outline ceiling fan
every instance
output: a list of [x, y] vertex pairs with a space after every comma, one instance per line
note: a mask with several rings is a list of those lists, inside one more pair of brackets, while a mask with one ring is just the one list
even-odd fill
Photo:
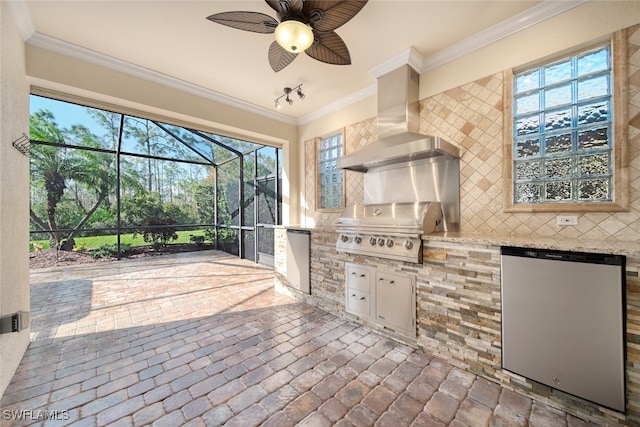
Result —
[[348, 48], [342, 38], [333, 31], [349, 21], [364, 7], [368, 0], [265, 0], [268, 5], [277, 12], [278, 20], [260, 12], [242, 11], [233, 11], [214, 14], [207, 17], [209, 21], [246, 31], [269, 34], [274, 32], [276, 40], [270, 46], [268, 54], [269, 64], [276, 73], [287, 66], [303, 51], [312, 58], [325, 63], [339, 65], [350, 65], [351, 60]]

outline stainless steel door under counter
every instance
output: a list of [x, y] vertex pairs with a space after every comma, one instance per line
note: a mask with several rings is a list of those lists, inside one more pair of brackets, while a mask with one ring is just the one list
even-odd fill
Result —
[[292, 287], [302, 292], [310, 294], [310, 231], [301, 229], [287, 229], [287, 280]]
[[625, 412], [625, 256], [506, 247], [501, 250], [502, 326], [502, 363], [504, 369], [538, 382], [620, 412]]

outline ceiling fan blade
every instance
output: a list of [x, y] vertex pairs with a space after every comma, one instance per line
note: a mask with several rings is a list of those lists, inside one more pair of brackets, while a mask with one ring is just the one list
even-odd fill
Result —
[[314, 30], [314, 36], [318, 42], [314, 42], [312, 46], [305, 51], [309, 56], [319, 61], [336, 65], [347, 65], [351, 64], [351, 60], [349, 51], [346, 45], [339, 35], [332, 31], [327, 33], [319, 33]]
[[366, 4], [368, 0], [334, 0], [330, 1], [320, 0], [305, 0], [304, 5], [303, 13], [309, 20], [309, 22], [314, 29], [321, 32], [333, 31], [347, 22], [355, 16]]
[[303, 0], [265, 0], [268, 5], [278, 13], [280, 18], [284, 17], [288, 17], [292, 15], [297, 15], [301, 13], [303, 9]]
[[268, 57], [269, 63], [274, 71], [279, 72], [287, 66], [296, 58], [298, 54], [292, 53], [287, 51], [283, 48], [275, 41], [269, 47]]
[[233, 11], [229, 12], [224, 12], [211, 15], [205, 18], [213, 22], [241, 30], [259, 33], [273, 33], [278, 24], [277, 20], [270, 16], [262, 13], [246, 11]]

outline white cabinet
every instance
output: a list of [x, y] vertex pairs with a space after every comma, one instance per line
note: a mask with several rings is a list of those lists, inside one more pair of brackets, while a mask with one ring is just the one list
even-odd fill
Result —
[[416, 320], [415, 276], [394, 272], [389, 272], [373, 267], [347, 263], [345, 267], [345, 308], [346, 312], [368, 321], [376, 323], [402, 334], [415, 337]]
[[371, 280], [373, 272], [373, 268], [352, 264], [346, 264], [346, 311], [357, 316], [370, 317], [372, 312], [372, 303]]

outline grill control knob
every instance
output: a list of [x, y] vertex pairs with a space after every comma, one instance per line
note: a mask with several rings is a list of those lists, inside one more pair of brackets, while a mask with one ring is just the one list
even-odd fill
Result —
[[357, 236], [355, 238], [354, 236], [354, 241], [356, 244], [360, 244], [362, 240], [361, 237]]
[[343, 235], [341, 237], [342, 242], [346, 242], [345, 243], [349, 240], [348, 237], [349, 236]]
[[404, 247], [409, 250], [413, 248], [413, 242], [412, 242], [408, 240], [407, 239], [404, 243]]
[[375, 246], [377, 242], [376, 238], [372, 237], [370, 238], [369, 239], [369, 243], [371, 246]]
[[391, 239], [387, 239], [386, 242], [387, 247], [393, 247], [394, 243], [395, 242]]
[[377, 242], [380, 247], [381, 245], [381, 247], [385, 245], [385, 240], [383, 238], [379, 238]]

